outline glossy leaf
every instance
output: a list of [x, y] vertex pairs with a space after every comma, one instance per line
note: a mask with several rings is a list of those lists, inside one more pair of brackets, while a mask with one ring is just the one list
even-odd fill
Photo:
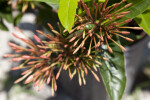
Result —
[[113, 52], [111, 55], [107, 50], [106, 51], [107, 47], [105, 44], [102, 48], [104, 49], [104, 53], [102, 55], [105, 57], [109, 58], [109, 61], [103, 61], [102, 60], [103, 64], [100, 68], [101, 77], [102, 77], [105, 87], [109, 96], [111, 100], [121, 100], [122, 96], [123, 96], [126, 84], [126, 80], [124, 64], [124, 58], [122, 50], [115, 44], [113, 43], [109, 43], [111, 48], [112, 48]]
[[144, 12], [135, 18], [135, 19], [139, 26], [143, 28], [146, 33], [150, 35], [150, 17], [149, 19], [150, 15], [150, 5], [149, 8]]
[[77, 2], [80, 0], [61, 0], [59, 4], [59, 6], [58, 15], [61, 23], [69, 32], [71, 30], [74, 23], [75, 13], [76, 15]]
[[125, 18], [124, 16], [120, 21], [128, 19], [133, 19], [134, 18], [145, 11], [149, 6], [150, 4], [150, 0], [128, 0], [129, 3], [133, 3], [132, 6], [125, 10], [130, 11], [130, 13], [126, 15], [125, 14]]

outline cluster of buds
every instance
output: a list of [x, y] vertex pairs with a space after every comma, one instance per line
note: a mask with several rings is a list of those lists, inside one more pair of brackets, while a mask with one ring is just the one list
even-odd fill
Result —
[[21, 4], [22, 6], [22, 13], [23, 13], [27, 10], [30, 5], [33, 10], [35, 8], [34, 1], [20, 0], [14, 0], [16, 1], [12, 0], [9, 0], [8, 3], [9, 4], [11, 4], [13, 9], [14, 8], [16, 7], [16, 6]]
[[[79, 10], [82, 12], [76, 16], [76, 20], [72, 30], [69, 32], [66, 30], [58, 32], [49, 24], [48, 25], [51, 30], [54, 34], [52, 35], [46, 34], [39, 30], [37, 30], [37, 33], [41, 34], [46, 37], [49, 41], [42, 41], [38, 36], [34, 35], [34, 39], [36, 40], [37, 44], [36, 44], [29, 38], [18, 28], [15, 28], [27, 37], [27, 39], [22, 38], [17, 35], [13, 33], [14, 36], [19, 39], [26, 43], [29, 46], [26, 48], [22, 47], [13, 43], [9, 42], [9, 44], [13, 50], [15, 50], [16, 54], [7, 54], [3, 57], [12, 57], [11, 61], [23, 61], [23, 63], [16, 67], [13, 67], [12, 70], [17, 70], [25, 68], [27, 70], [22, 73], [23, 77], [22, 77], [15, 81], [15, 83], [25, 80], [25, 85], [31, 82], [35, 82], [34, 86], [38, 86], [40, 91], [44, 83], [51, 84], [52, 88], [52, 95], [57, 89], [57, 85], [56, 81], [59, 77], [62, 70], [68, 71], [71, 80], [74, 76], [74, 75], [78, 74], [78, 79], [79, 85], [86, 84], [85, 76], [89, 73], [87, 72], [90, 71], [98, 82], [100, 81], [99, 77], [98, 77], [95, 72], [103, 64], [99, 61], [108, 60], [107, 58], [96, 55], [96, 53], [103, 53], [103, 51], [100, 47], [105, 43], [108, 48], [108, 50], [111, 54], [113, 51], [109, 45], [109, 41], [111, 41], [118, 45], [122, 50], [127, 51], [124, 47], [116, 42], [113, 38], [113, 36], [118, 36], [123, 38], [129, 41], [134, 41], [128, 37], [122, 36], [131, 33], [126, 31], [121, 31], [121, 29], [136, 29], [138, 30], [142, 28], [136, 27], [126, 27], [120, 25], [127, 23], [131, 21], [131, 19], [126, 20], [122, 22], [116, 22], [120, 19], [123, 18], [126, 14], [130, 13], [129, 11], [121, 12], [124, 9], [132, 5], [132, 2], [119, 9], [115, 11], [113, 10], [127, 0], [123, 0], [119, 3], [117, 3], [107, 7], [108, 0], [103, 3], [97, 4], [94, 0], [92, 8], [88, 8], [86, 4], [81, 0], [78, 2]], [[58, 71], [56, 75], [54, 74], [54, 70], [58, 67]], [[26, 52], [25, 56], [22, 52]], [[68, 35], [63, 35], [66, 34]]]
[[[137, 27], [126, 27], [121, 25], [128, 23], [133, 20], [132, 19], [128, 19], [122, 22], [117, 22], [127, 14], [131, 12], [129, 11], [122, 12], [124, 9], [129, 7], [133, 4], [131, 3], [130, 3], [126, 5], [119, 9], [115, 10], [118, 6], [125, 2], [127, 0], [123, 0], [120, 2], [107, 7], [108, 1], [110, 0], [107, 0], [103, 3], [101, 3], [99, 4], [94, 1], [93, 0], [92, 8], [88, 8], [86, 4], [82, 1], [84, 0], [80, 0], [78, 3], [80, 14], [76, 15], [76, 20], [75, 24], [73, 28], [69, 33], [74, 33], [72, 32], [79, 30], [83, 32], [79, 34], [74, 37], [73, 37], [72, 41], [78, 41], [82, 39], [82, 41], [80, 45], [78, 46], [77, 50], [82, 47], [85, 43], [86, 40], [90, 41], [89, 49], [91, 49], [92, 41], [96, 45], [92, 47], [96, 49], [96, 50], [103, 44], [105, 43], [107, 45], [109, 53], [114, 53], [109, 45], [109, 41], [111, 41], [115, 43], [117, 45], [124, 51], [126, 51], [126, 50], [122, 45], [117, 43], [113, 38], [113, 36], [118, 36], [127, 40], [128, 41], [132, 42], [133, 40], [129, 38], [124, 36], [125, 35], [130, 34], [130, 32], [126, 31], [121, 31], [121, 29], [133, 29], [140, 30], [143, 28]], [[83, 35], [83, 39], [82, 37]], [[90, 52], [89, 53], [90, 55]]]
[[[48, 24], [51, 30], [54, 34], [54, 36], [47, 34], [46, 34], [39, 30], [37, 30], [37, 33], [41, 34], [46, 37], [49, 41], [42, 41], [38, 36], [34, 35], [34, 39], [36, 40], [37, 44], [36, 44], [29, 38], [18, 28], [16, 28], [17, 30], [23, 34], [26, 38], [27, 39], [20, 37], [19, 36], [13, 33], [13, 36], [21, 40], [26, 43], [28, 47], [27, 48], [23, 47], [20, 46], [11, 42], [8, 43], [12, 49], [17, 53], [15, 54], [7, 54], [3, 56], [6, 57], [12, 57], [11, 61], [23, 61], [23, 63], [16, 67], [11, 68], [11, 70], [27, 69], [22, 74], [21, 72], [22, 77], [15, 81], [14, 83], [18, 83], [24, 80], [25, 80], [24, 84], [32, 83], [30, 82], [35, 82], [35, 86], [39, 86], [38, 90], [40, 91], [43, 86], [44, 83], [50, 84], [51, 81], [52, 93], [53, 95], [55, 90], [57, 90], [57, 85], [56, 81], [59, 77], [61, 71], [64, 70], [68, 71], [70, 79], [71, 79], [78, 73], [79, 85], [86, 84], [85, 76], [89, 73], [87, 72], [90, 71], [98, 82], [100, 82], [100, 78], [96, 75], [95, 71], [99, 70], [97, 68], [102, 65], [97, 59], [105, 60], [109, 60], [108, 59], [104, 57], [96, 56], [94, 52], [87, 55], [88, 50], [84, 47], [79, 51], [76, 51], [76, 45], [75, 44], [75, 43], [70, 42], [69, 38], [72, 37], [71, 35], [67, 37], [63, 36], [64, 33], [61, 33], [55, 30], [54, 29], [51, 25], [52, 24]], [[58, 68], [58, 72], [55, 77], [54, 71], [57, 67]], [[74, 51], [75, 51], [77, 52], [75, 54]], [[23, 53], [25, 52], [26, 54]]]

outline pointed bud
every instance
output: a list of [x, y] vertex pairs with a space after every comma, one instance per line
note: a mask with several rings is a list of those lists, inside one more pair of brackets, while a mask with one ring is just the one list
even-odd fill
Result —
[[130, 13], [130, 11], [127, 11], [125, 12], [120, 13], [123, 15]]
[[11, 68], [11, 70], [18, 70], [22, 68], [19, 67], [15, 67]]
[[40, 58], [46, 59], [47, 57], [48, 56], [42, 55], [41, 54]]
[[54, 29], [50, 23], [48, 23], [49, 28], [52, 30], [54, 30]]
[[127, 51], [124, 47], [120, 45], [119, 47], [124, 51]]
[[35, 40], [39, 43], [42, 43], [41, 39], [35, 35], [34, 36]]
[[2, 56], [5, 58], [12, 57], [16, 57], [18, 55], [10, 54], [6, 54]]
[[112, 49], [108, 46], [108, 51], [111, 53], [113, 53]]
[[122, 31], [119, 33], [127, 35], [128, 34], [129, 34], [131, 33], [126, 31]]
[[40, 81], [41, 80], [37, 80], [34, 85], [34, 87], [38, 86], [38, 85]]
[[19, 61], [23, 60], [23, 58], [14, 58], [10, 61]]
[[133, 42], [134, 40], [126, 37], [125, 39], [128, 41]]
[[12, 33], [13, 36], [19, 39], [20, 39], [20, 37], [14, 33]]
[[95, 78], [99, 83], [100, 81], [100, 80], [98, 76], [92, 71], [92, 73]]
[[123, 7], [126, 8], [127, 8], [131, 6], [133, 4], [131, 3], [128, 4]]
[[129, 20], [125, 20], [124, 23], [128, 23], [132, 21], [132, 19], [127, 19]]
[[15, 28], [16, 30], [22, 33], [24, 32], [20, 29], [21, 28], [16, 27]]
[[26, 79], [24, 84], [28, 84], [28, 83], [32, 82], [33, 78], [34, 78], [33, 75], [31, 75]]
[[38, 91], [41, 91], [42, 87], [43, 89], [44, 84], [40, 85], [40, 87], [38, 89]]
[[38, 68], [42, 66], [44, 64], [39, 63], [34, 66], [37, 68]]
[[51, 77], [50, 75], [47, 79], [47, 85], [50, 84], [51, 78]]

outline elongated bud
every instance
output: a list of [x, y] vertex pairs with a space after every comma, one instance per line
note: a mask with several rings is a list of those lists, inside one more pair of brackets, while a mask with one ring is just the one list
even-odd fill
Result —
[[14, 33], [12, 33], [13, 36], [19, 39], [20, 39], [20, 37]]
[[54, 30], [54, 29], [50, 23], [48, 23], [49, 28], [52, 30]]
[[34, 85], [34, 87], [38, 86], [38, 85], [40, 81], [41, 80], [37, 80]]
[[120, 45], [119, 47], [124, 51], [127, 51], [124, 47]]
[[16, 84], [22, 81], [23, 79], [24, 78], [20, 78], [18, 79], [13, 83]]
[[15, 47], [18, 46], [16, 44], [9, 42], [8, 41], [8, 45]]
[[35, 40], [39, 43], [42, 43], [41, 39], [39, 37], [35, 35], [34, 36]]
[[48, 56], [42, 55], [41, 54], [40, 58], [46, 59], [47, 57]]
[[34, 66], [37, 68], [38, 68], [42, 66], [44, 64], [39, 63]]
[[33, 75], [31, 75], [26, 79], [24, 84], [28, 84], [28, 83], [32, 82], [33, 78], [34, 78]]
[[50, 84], [51, 78], [51, 77], [50, 75], [47, 79], [47, 84]]
[[19, 61], [23, 60], [23, 58], [14, 58], [10, 61]]
[[45, 53], [45, 50], [40, 49], [40, 52]]
[[31, 61], [26, 64], [34, 64], [38, 62], [35, 61]]
[[112, 49], [108, 46], [108, 51], [111, 53], [113, 53]]
[[22, 33], [24, 32], [20, 29], [21, 28], [16, 27], [15, 28], [16, 30]]
[[6, 54], [2, 56], [5, 58], [12, 57], [16, 57], [18, 55], [10, 54]]
[[71, 42], [75, 40], [77, 38], [75, 37], [72, 38], [68, 41]]
[[121, 16], [117, 16], [116, 19], [119, 19], [125, 16], [123, 15], [119, 15]]
[[54, 90], [56, 93], [57, 89], [57, 85], [55, 80], [54, 82]]
[[128, 34], [129, 34], [131, 33], [126, 31], [122, 31], [119, 33], [127, 35]]
[[21, 57], [25, 59], [30, 59], [31, 57], [32, 56], [24, 55]]
[[56, 76], [56, 79], [58, 79], [60, 75], [60, 72], [58, 72]]
[[126, 37], [125, 39], [131, 42], [135, 41], [134, 40]]
[[92, 73], [95, 78], [99, 83], [100, 81], [100, 80], [98, 76], [92, 71]]
[[12, 70], [17, 70], [21, 69], [21, 68], [17, 66], [18, 67], [14, 67], [10, 69]]
[[120, 13], [124, 15], [130, 13], [130, 11], [125, 11], [127, 12], [125, 12]]
[[127, 19], [129, 20], [125, 20], [124, 23], [128, 23], [132, 21], [132, 19]]
[[40, 87], [38, 89], [38, 91], [41, 91], [42, 87], [43, 89], [44, 84], [40, 85]]
[[126, 8], [127, 8], [131, 6], [133, 4], [131, 3], [128, 4], [123, 7]]

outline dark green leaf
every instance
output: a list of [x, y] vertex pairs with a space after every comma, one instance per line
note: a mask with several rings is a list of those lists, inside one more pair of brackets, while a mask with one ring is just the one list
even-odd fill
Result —
[[[114, 54], [110, 54], [106, 49], [107, 49], [106, 47], [108, 46], [104, 45], [102, 48], [104, 49], [104, 53], [102, 55], [105, 57], [109, 58], [109, 61], [103, 61], [102, 60], [103, 64], [100, 69], [100, 72], [106, 89], [109, 96], [111, 100], [121, 100], [122, 97], [125, 89], [126, 84], [126, 80], [124, 64], [124, 56], [122, 50], [115, 44], [111, 42], [110, 44], [109, 42], [111, 49], [112, 47], [113, 53]], [[117, 42], [119, 43], [118, 40]]]
[[7, 1], [1, 1], [0, 4], [0, 17], [3, 19], [7, 20], [7, 21], [12, 23], [13, 22], [12, 15], [12, 10], [10, 4], [9, 6]]
[[138, 25], [142, 27], [146, 33], [150, 35], [150, 17], [149, 19], [150, 15], [150, 6], [147, 10], [135, 18], [135, 19], [138, 24]]
[[128, 0], [129, 3], [133, 3], [133, 5], [125, 10], [130, 11], [130, 13], [125, 16], [126, 17], [123, 17], [121, 21], [124, 20], [129, 19], [133, 19], [134, 18], [145, 11], [149, 6], [150, 4], [150, 0]]
[[59, 4], [59, 8], [58, 15], [61, 23], [69, 32], [71, 30], [74, 23], [75, 13], [76, 15], [77, 2], [80, 0], [61, 0]]

